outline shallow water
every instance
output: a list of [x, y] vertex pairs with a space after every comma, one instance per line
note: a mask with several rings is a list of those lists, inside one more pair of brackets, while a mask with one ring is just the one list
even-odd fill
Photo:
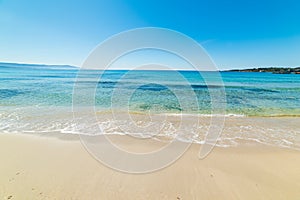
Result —
[[[211, 96], [221, 90], [224, 83], [226, 95], [226, 114], [233, 114], [251, 116], [300, 116], [300, 75], [290, 74], [253, 73], [233, 72], [221, 72], [222, 82], [214, 80], [216, 73], [212, 72], [199, 72], [183, 71], [179, 72], [171, 71], [108, 71], [103, 74], [100, 80], [98, 81], [99, 71], [86, 71], [83, 77], [76, 78], [78, 70], [76, 68], [58, 67], [51, 67], [19, 66], [0, 64], [0, 105], [5, 106], [72, 106], [72, 94], [75, 81], [83, 87], [89, 88], [96, 87], [95, 100], [96, 107], [101, 110], [113, 108], [122, 109], [129, 107], [130, 111], [147, 111], [167, 113], [177, 113], [181, 112], [188, 113], [211, 114]], [[130, 99], [120, 100], [127, 95], [131, 95]], [[115, 102], [111, 102], [113, 95], [117, 97]], [[197, 99], [190, 95], [192, 90]], [[221, 101], [225, 99], [215, 99]]]

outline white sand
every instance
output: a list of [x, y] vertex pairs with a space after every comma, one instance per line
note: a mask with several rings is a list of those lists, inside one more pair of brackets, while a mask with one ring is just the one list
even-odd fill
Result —
[[[300, 199], [300, 152], [286, 149], [266, 147], [259, 145], [224, 148], [216, 148], [205, 160], [199, 160], [197, 156], [200, 146], [194, 144], [179, 160], [169, 167], [154, 173], [136, 175], [121, 173], [104, 166], [90, 156], [78, 140], [63, 140], [55, 138], [16, 134], [17, 135], [0, 134], [0, 157], [1, 155], [0, 174], [0, 199], [125, 199], [203, 199], [208, 200], [225, 199], [273, 199], [282, 199], [295, 200]], [[118, 140], [125, 146], [130, 144], [125, 137], [119, 136]], [[133, 146], [146, 145], [138, 143]], [[154, 145], [150, 141], [147, 145]]]

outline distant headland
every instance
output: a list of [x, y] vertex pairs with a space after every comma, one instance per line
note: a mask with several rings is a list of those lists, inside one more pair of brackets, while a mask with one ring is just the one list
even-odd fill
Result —
[[290, 68], [292, 67], [270, 67], [266, 68], [257, 68], [245, 69], [241, 69], [225, 70], [228, 72], [267, 72], [275, 74], [300, 74], [300, 67]]

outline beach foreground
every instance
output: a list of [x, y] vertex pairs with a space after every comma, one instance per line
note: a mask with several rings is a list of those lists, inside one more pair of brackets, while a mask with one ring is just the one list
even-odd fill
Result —
[[[115, 171], [103, 165], [94, 159], [84, 148], [77, 137], [69, 138], [44, 137], [31, 135], [9, 134], [0, 134], [0, 149], [1, 162], [0, 169], [0, 199], [7, 199], [215, 199], [300, 199], [300, 155], [299, 151], [276, 147], [264, 146], [257, 144], [226, 148], [216, 148], [203, 160], [198, 159], [200, 145], [194, 144], [189, 149], [177, 162], [166, 168], [153, 173], [138, 175], [128, 174]], [[117, 141], [121, 142], [123, 146], [150, 148], [156, 144], [151, 142], [145, 143], [133, 143], [124, 136], [114, 136]]]

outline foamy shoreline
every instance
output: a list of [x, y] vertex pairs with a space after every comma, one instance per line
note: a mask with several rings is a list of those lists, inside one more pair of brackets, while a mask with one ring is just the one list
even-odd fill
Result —
[[[215, 125], [212, 117], [207, 115], [203, 116], [193, 115], [161, 115], [157, 114], [152, 116], [152, 118], [145, 114], [135, 113], [131, 113], [129, 119], [127, 113], [120, 113], [114, 116], [110, 113], [97, 113], [97, 119], [93, 121], [93, 116], [80, 112], [76, 119], [73, 117], [72, 112], [63, 112], [59, 109], [58, 111], [46, 112], [27, 113], [20, 115], [6, 117], [6, 115], [1, 116], [0, 125], [0, 132], [5, 133], [45, 134], [51, 135], [57, 133], [72, 135], [77, 135], [81, 134], [88, 135], [122, 135], [151, 136], [157, 139], [162, 137], [175, 138], [186, 142], [202, 144], [205, 142], [206, 135], [211, 126]], [[299, 127], [300, 121], [300, 117], [246, 117], [226, 115], [227, 116], [215, 116], [219, 121], [217, 125], [223, 126], [224, 119], [224, 125], [221, 133], [217, 139], [217, 146], [224, 147], [239, 146], [240, 142], [255, 142], [271, 146], [275, 146], [300, 150], [300, 131]]]

